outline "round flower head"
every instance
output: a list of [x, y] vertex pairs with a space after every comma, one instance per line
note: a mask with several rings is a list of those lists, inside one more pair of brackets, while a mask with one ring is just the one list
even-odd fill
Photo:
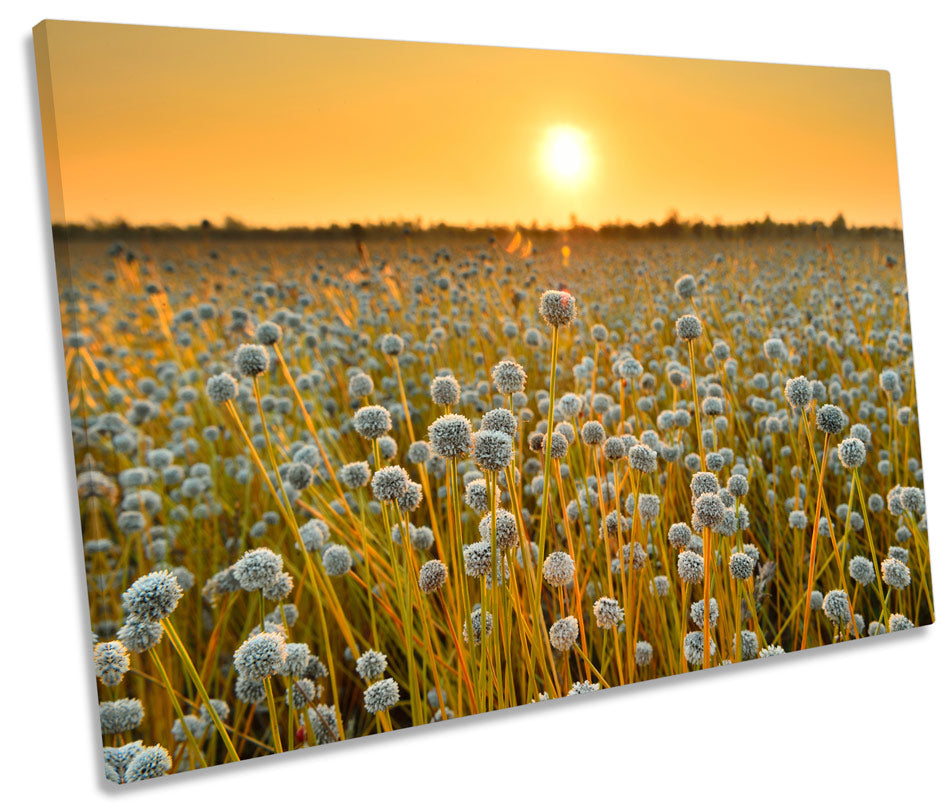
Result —
[[137, 579], [122, 595], [122, 604], [127, 614], [149, 621], [161, 620], [171, 614], [184, 594], [177, 579], [169, 570], [153, 571]]
[[325, 571], [332, 577], [338, 577], [346, 574], [351, 569], [353, 561], [352, 556], [348, 548], [342, 545], [334, 544], [326, 548], [323, 553], [322, 562]]
[[213, 402], [219, 404], [227, 402], [234, 399], [238, 393], [238, 386], [236, 380], [229, 373], [222, 373], [208, 378], [206, 385], [206, 393]]
[[430, 444], [434, 452], [439, 456], [447, 459], [465, 456], [470, 453], [472, 442], [472, 427], [470, 421], [462, 415], [456, 414], [449, 414], [438, 418], [430, 425], [428, 431]]
[[261, 632], [250, 637], [235, 651], [233, 659], [235, 668], [239, 675], [254, 680], [263, 680], [280, 673], [283, 669], [286, 652], [286, 643], [283, 635], [273, 632]]
[[236, 680], [234, 688], [235, 696], [242, 702], [249, 704], [257, 704], [263, 702], [266, 698], [266, 688], [262, 680], [247, 677], [243, 675], [239, 675]]
[[[690, 618], [696, 626], [702, 628], [705, 621], [704, 612], [705, 600], [700, 600], [691, 604], [690, 609]], [[710, 628], [715, 628], [719, 615], [719, 609], [717, 600], [711, 597], [710, 602], [709, 622]]]
[[281, 340], [282, 334], [282, 328], [273, 322], [269, 321], [264, 321], [259, 324], [255, 332], [255, 340], [262, 345], [272, 345], [276, 344]]
[[485, 471], [495, 472], [504, 470], [512, 460], [513, 449], [511, 436], [505, 432], [482, 429], [474, 434], [472, 456], [477, 466]]
[[625, 381], [633, 382], [640, 378], [643, 373], [643, 366], [636, 358], [629, 356], [619, 361], [615, 368], [615, 372], [619, 377]]
[[849, 574], [854, 580], [864, 586], [866, 586], [875, 580], [874, 566], [870, 560], [862, 556], [854, 556], [849, 563]]
[[313, 708], [306, 708], [318, 744], [324, 744], [337, 741], [339, 736], [334, 706], [328, 706], [324, 704], [320, 704]]
[[617, 600], [604, 596], [599, 598], [594, 602], [593, 609], [594, 616], [598, 627], [604, 629], [617, 627], [623, 621], [624, 613], [623, 609]]
[[430, 528], [426, 526], [422, 526], [418, 527], [410, 526], [410, 540], [414, 549], [421, 551], [426, 551], [430, 549], [434, 543], [435, 539], [434, 534]]
[[365, 711], [370, 714], [386, 711], [395, 706], [399, 700], [399, 686], [392, 678], [387, 678], [374, 683], [366, 688], [363, 693]]
[[910, 585], [911, 581], [911, 574], [909, 569], [906, 564], [894, 558], [886, 558], [881, 563], [882, 578], [885, 584], [890, 587], [901, 590]]
[[524, 368], [514, 360], [506, 359], [495, 365], [491, 373], [494, 386], [499, 393], [505, 395], [524, 391], [527, 378]]
[[512, 412], [504, 408], [498, 408], [486, 412], [482, 419], [480, 428], [483, 430], [500, 431], [508, 435], [509, 437], [514, 438], [517, 430], [517, 420]]
[[685, 341], [691, 341], [699, 338], [702, 333], [702, 326], [700, 320], [694, 315], [688, 314], [680, 317], [676, 322], [676, 333], [680, 340]]
[[283, 563], [281, 556], [266, 548], [256, 548], [245, 553], [234, 565], [232, 572], [243, 590], [252, 591], [270, 586], [276, 582], [282, 570]]
[[[700, 631], [692, 631], [687, 633], [684, 639], [684, 654], [689, 665], [697, 666], [703, 663], [704, 633]], [[714, 639], [710, 635], [709, 644], [709, 652], [711, 658], [716, 652], [716, 645]]]
[[900, 492], [900, 498], [901, 504], [905, 510], [914, 513], [923, 513], [925, 504], [923, 491], [915, 487], [903, 487]]
[[850, 605], [847, 593], [843, 590], [831, 590], [825, 596], [822, 605], [822, 609], [827, 617], [832, 621], [842, 626], [851, 621], [851, 614]]
[[808, 406], [812, 398], [812, 387], [809, 381], [803, 376], [787, 379], [785, 386], [785, 397], [791, 407], [803, 409]]
[[404, 343], [401, 337], [393, 333], [390, 333], [383, 336], [380, 343], [380, 348], [384, 354], [393, 357], [400, 355], [404, 347]]
[[807, 517], [803, 510], [793, 510], [789, 515], [789, 526], [793, 529], [805, 529], [807, 526]]
[[727, 483], [727, 490], [733, 497], [738, 498], [744, 497], [748, 493], [749, 485], [747, 478], [740, 474], [734, 474], [729, 479]]
[[141, 740], [137, 740], [118, 747], [104, 747], [103, 752], [105, 764], [114, 768], [117, 772], [119, 776], [123, 776], [128, 765], [132, 760], [144, 750]]
[[353, 420], [353, 426], [359, 435], [365, 439], [376, 439], [388, 433], [392, 427], [392, 419], [388, 410], [381, 406], [375, 405], [361, 407], [355, 414]]
[[[742, 630], [740, 635], [741, 655], [742, 660], [749, 660], [756, 659], [758, 654], [758, 639], [754, 631], [748, 630]], [[733, 645], [735, 648], [736, 639], [735, 634], [733, 637]]]
[[491, 567], [491, 546], [489, 542], [483, 541], [478, 541], [463, 547], [463, 555], [466, 574], [471, 577], [479, 577], [489, 574]]
[[888, 493], [886, 499], [887, 507], [890, 513], [895, 516], [901, 516], [904, 511], [903, 503], [901, 497], [902, 487], [898, 485], [892, 488]]
[[130, 665], [130, 658], [125, 646], [120, 641], [113, 641], [96, 644], [94, 651], [94, 658], [96, 674], [98, 678], [104, 685], [112, 687], [118, 685], [122, 680]]
[[307, 674], [307, 668], [311, 655], [309, 647], [306, 643], [288, 643], [285, 648], [284, 673], [295, 678], [305, 677]]
[[430, 385], [430, 395], [434, 403], [438, 405], [447, 406], [453, 405], [459, 402], [461, 391], [460, 386], [456, 379], [451, 375], [435, 376]]
[[405, 496], [409, 489], [410, 481], [407, 471], [399, 466], [388, 466], [380, 469], [373, 475], [371, 485], [374, 497], [380, 502], [386, 503], [395, 501]]
[[703, 414], [709, 417], [714, 417], [723, 414], [724, 408], [722, 399], [717, 397], [708, 396], [702, 400], [702, 410]]
[[167, 751], [162, 745], [157, 744], [146, 748], [132, 758], [125, 770], [124, 777], [124, 783], [133, 783], [165, 775], [172, 768], [172, 760]]
[[642, 443], [636, 443], [629, 448], [628, 455], [628, 460], [631, 467], [636, 471], [644, 473], [653, 473], [657, 468], [657, 453], [654, 449], [647, 445]]
[[241, 375], [247, 377], [255, 377], [266, 372], [269, 367], [269, 357], [265, 346], [251, 344], [242, 344], [235, 353], [235, 366]]
[[112, 735], [127, 732], [139, 726], [144, 718], [144, 709], [140, 700], [133, 698], [124, 698], [120, 700], [100, 702], [99, 707], [100, 727], [103, 735]]
[[544, 579], [548, 584], [554, 587], [566, 587], [573, 583], [575, 568], [573, 559], [566, 553], [562, 551], [555, 551], [548, 555], [544, 562], [542, 571]]
[[427, 441], [415, 441], [410, 446], [407, 453], [407, 458], [412, 464], [421, 465], [428, 461], [431, 455], [431, 449]]
[[423, 593], [430, 594], [440, 589], [445, 583], [447, 579], [447, 567], [443, 562], [437, 559], [432, 559], [423, 564], [419, 572], [418, 582], [420, 588]]
[[613, 436], [607, 438], [604, 444], [603, 449], [605, 459], [609, 462], [615, 462], [623, 458], [626, 452], [626, 447], [623, 440], [619, 437]]
[[356, 662], [356, 670], [358, 675], [364, 680], [370, 682], [382, 676], [387, 666], [387, 656], [375, 650], [369, 649], [359, 656]]
[[598, 421], [591, 420], [583, 424], [581, 431], [581, 438], [584, 444], [591, 446], [598, 446], [603, 445], [606, 439], [606, 432], [603, 425]]
[[610, 408], [611, 402], [607, 395], [602, 393], [596, 393], [592, 399], [591, 408], [593, 412], [599, 415], [603, 415]]
[[[485, 479], [480, 478], [472, 480], [467, 483], [463, 499], [467, 505], [478, 513], [483, 514], [490, 511], [487, 484]], [[500, 495], [496, 489], [495, 494], [495, 501], [496, 507], [499, 503]]]
[[294, 462], [287, 467], [285, 479], [298, 491], [304, 491], [311, 484], [313, 477], [313, 471], [311, 466], [303, 462]]
[[[473, 634], [473, 640], [476, 645], [480, 644], [482, 640], [482, 621], [483, 615], [482, 608], [479, 606], [472, 610], [470, 617], [470, 623]], [[491, 613], [486, 611], [484, 614], [485, 624], [485, 635], [490, 637], [493, 627], [493, 618]], [[463, 638], [466, 643], [469, 639], [469, 622], [463, 625]]]
[[879, 382], [880, 386], [884, 391], [892, 394], [899, 390], [900, 386], [900, 379], [898, 375], [894, 370], [886, 369], [879, 376]]
[[348, 383], [348, 393], [350, 397], [356, 400], [370, 396], [374, 390], [374, 384], [372, 378], [364, 373], [360, 372], [350, 377]]
[[691, 528], [686, 524], [681, 522], [672, 525], [669, 530], [667, 537], [669, 542], [674, 549], [683, 549], [688, 545], [692, 536]]
[[364, 461], [361, 461], [344, 464], [340, 470], [339, 475], [340, 480], [349, 488], [356, 489], [363, 487], [370, 481], [371, 475], [371, 470], [368, 464]]
[[[301, 678], [293, 682], [290, 692], [285, 697], [288, 705], [299, 709], [307, 706], [315, 699], [318, 693], [317, 687], [313, 681], [308, 678]], [[322, 694], [322, 687], [319, 692]]]
[[293, 588], [293, 579], [287, 572], [280, 572], [274, 582], [262, 589], [262, 593], [267, 600], [278, 601], [283, 600], [289, 596]]
[[327, 542], [329, 535], [329, 529], [324, 521], [317, 519], [311, 519], [299, 528], [299, 533], [305, 549], [309, 552], [314, 552], [320, 549]]
[[818, 429], [827, 434], [836, 434], [841, 432], [847, 425], [847, 418], [839, 407], [832, 404], [826, 404], [819, 409], [816, 414], [816, 424]]
[[423, 490], [421, 484], [410, 481], [404, 494], [396, 499], [396, 503], [400, 511], [408, 513], [417, 510], [421, 504], [423, 499]]
[[720, 489], [718, 480], [715, 474], [707, 472], [698, 472], [693, 475], [690, 486], [693, 497], [697, 498], [705, 494], [718, 494]]
[[751, 557], [744, 553], [736, 552], [731, 555], [729, 561], [729, 568], [731, 576], [737, 580], [745, 580], [751, 577], [753, 573], [754, 563]]
[[698, 583], [702, 581], [704, 576], [704, 564], [702, 556], [690, 550], [684, 550], [679, 553], [677, 561], [677, 571], [680, 578], [687, 583]]
[[576, 299], [566, 291], [548, 290], [541, 295], [539, 306], [539, 313], [546, 323], [553, 327], [561, 327], [569, 325], [574, 321], [576, 314]]
[[635, 646], [635, 653], [634, 657], [636, 665], [643, 667], [649, 665], [652, 660], [654, 651], [652, 644], [646, 641], [638, 641]]
[[704, 493], [695, 500], [694, 507], [694, 516], [699, 527], [706, 527], [715, 529], [719, 525], [725, 514], [725, 506], [720, 498], [718, 494]]
[[670, 583], [668, 577], [663, 575], [658, 575], [654, 577], [649, 586], [651, 593], [663, 597], [669, 594]]
[[118, 631], [116, 636], [129, 651], [136, 653], [141, 653], [157, 645], [161, 640], [164, 633], [162, 625], [155, 621], [148, 621], [134, 615], [129, 617]]
[[638, 510], [644, 524], [649, 524], [658, 517], [660, 509], [660, 497], [654, 494], [640, 493], [638, 501]]
[[572, 418], [577, 416], [580, 412], [583, 406], [583, 401], [575, 394], [570, 392], [563, 395], [558, 402], [558, 407], [566, 418]]
[[[505, 552], [516, 546], [518, 542], [518, 531], [516, 517], [507, 510], [497, 508], [495, 519], [495, 541], [498, 551]], [[491, 543], [491, 514], [486, 514], [480, 521], [478, 527], [480, 539], [487, 543]]]
[[580, 695], [593, 693], [601, 689], [601, 685], [592, 683], [588, 680], [583, 680], [585, 681], [574, 682], [571, 688], [568, 692], [568, 696]]
[[887, 558], [893, 558], [905, 564], [909, 564], [909, 551], [905, 548], [898, 546], [889, 546]]
[[576, 642], [579, 634], [579, 626], [578, 622], [574, 616], [570, 615], [554, 622], [549, 629], [549, 638], [552, 647], [558, 651], [565, 652], [571, 649]]
[[[554, 431], [551, 436], [550, 455], [553, 460], [562, 459], [568, 454], [568, 441], [564, 435], [558, 431]], [[539, 453], [543, 453], [547, 437], [539, 432], [540, 444]]]
[[677, 279], [674, 286], [677, 294], [681, 299], [687, 300], [693, 297], [697, 291], [697, 287], [695, 279], [691, 274], [685, 274]]
[[595, 324], [591, 329], [591, 336], [594, 341], [598, 343], [602, 343], [606, 341], [608, 337], [608, 332], [606, 327], [601, 324]]
[[770, 338], [765, 341], [763, 345], [763, 351], [765, 355], [769, 360], [778, 361], [782, 361], [788, 359], [788, 352], [782, 340], [778, 338]]
[[864, 442], [855, 437], [848, 437], [841, 442], [837, 447], [838, 457], [842, 465], [848, 469], [854, 469], [859, 467], [864, 463], [866, 456], [866, 447]]
[[627, 532], [632, 525], [632, 520], [620, 514], [618, 523], [618, 514], [615, 509], [602, 518], [601, 532], [603, 539], [614, 539], [618, 538], [618, 532]]
[[914, 628], [914, 623], [904, 616], [905, 615], [895, 613], [890, 615], [888, 622], [888, 628], [890, 632], [898, 632]]
[[207, 723], [194, 714], [184, 715], [184, 719], [176, 719], [172, 726], [171, 732], [176, 742], [183, 742], [187, 740], [187, 736], [186, 727], [196, 739], [200, 739], [207, 727]]

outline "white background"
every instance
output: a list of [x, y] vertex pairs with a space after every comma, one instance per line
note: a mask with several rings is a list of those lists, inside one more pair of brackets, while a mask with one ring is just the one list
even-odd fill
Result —
[[597, 2], [361, 3], [347, 10], [342, 2], [307, 10], [289, 3], [217, 4], [165, 0], [159, 4], [38, 2], [3, 11], [3, 146], [2, 357], [0, 442], [3, 546], [0, 575], [3, 627], [2, 755], [3, 795], [13, 806], [60, 801], [79, 805], [133, 803], [137, 811], [206, 804], [242, 809], [444, 807], [557, 803], [562, 808], [663, 807], [818, 809], [915, 803], [931, 809], [946, 803], [948, 739], [947, 665], [950, 634], [945, 621], [931, 628], [701, 675], [692, 675], [557, 703], [334, 747], [114, 791], [102, 781], [79, 549], [78, 527], [30, 28], [44, 18], [155, 24], [877, 68], [891, 71], [937, 607], [949, 600], [947, 539], [950, 436], [946, 426], [949, 220], [947, 26], [936, 3], [674, 3], [652, 3], [646, 8]]

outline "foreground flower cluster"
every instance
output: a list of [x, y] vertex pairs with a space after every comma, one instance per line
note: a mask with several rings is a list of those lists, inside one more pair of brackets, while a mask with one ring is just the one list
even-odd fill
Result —
[[573, 247], [569, 265], [556, 244], [538, 246], [528, 260], [505, 253], [497, 243], [418, 241], [377, 246], [378, 255], [356, 264], [350, 244], [237, 244], [209, 251], [200, 241], [109, 249], [93, 242], [77, 246], [62, 297], [77, 464], [107, 779], [119, 783], [465, 715], [911, 628], [934, 618], [907, 301], [894, 245], [845, 237], [834, 253], [797, 241], [721, 245], [687, 239], [663, 245], [594, 238]]

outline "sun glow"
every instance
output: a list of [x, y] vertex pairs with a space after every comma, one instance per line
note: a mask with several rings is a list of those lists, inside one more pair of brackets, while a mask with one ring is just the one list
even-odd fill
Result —
[[584, 179], [590, 173], [591, 155], [588, 136], [576, 128], [565, 125], [551, 127], [546, 133], [542, 150], [544, 168], [553, 179], [567, 183], [574, 183]]

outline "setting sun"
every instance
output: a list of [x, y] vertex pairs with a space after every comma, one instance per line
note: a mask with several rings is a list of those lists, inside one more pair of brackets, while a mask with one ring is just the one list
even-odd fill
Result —
[[544, 169], [556, 180], [564, 182], [575, 182], [581, 180], [589, 173], [591, 158], [587, 134], [571, 126], [560, 125], [550, 128], [546, 134], [543, 150]]

